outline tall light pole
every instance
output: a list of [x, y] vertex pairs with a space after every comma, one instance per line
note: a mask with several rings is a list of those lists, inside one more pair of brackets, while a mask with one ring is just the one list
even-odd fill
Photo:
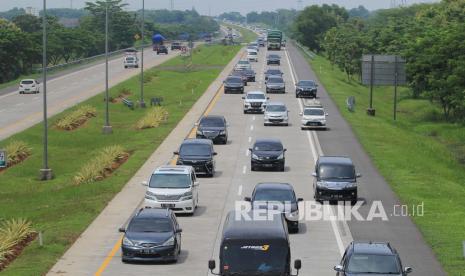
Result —
[[139, 105], [141, 108], [145, 108], [146, 106], [144, 99], [144, 34], [145, 14], [145, 0], [142, 0], [142, 11], [141, 30], [141, 42], [142, 40], [141, 47], [141, 64], [140, 83], [140, 101]]
[[104, 125], [102, 130], [103, 134], [111, 134], [112, 132], [112, 126], [110, 125], [109, 118], [109, 96], [108, 75], [108, 54], [109, 50], [108, 41], [108, 27], [109, 23], [108, 8], [108, 3], [107, 1], [105, 8], [105, 125]]
[[43, 126], [44, 130], [43, 137], [43, 167], [40, 171], [40, 177], [39, 175], [40, 180], [49, 180], [53, 178], [53, 171], [49, 168], [48, 163], [48, 133], [47, 110], [47, 94], [46, 96], [47, 90], [47, 23], [46, 4], [46, 0], [43, 0], [43, 48], [42, 72], [43, 74]]

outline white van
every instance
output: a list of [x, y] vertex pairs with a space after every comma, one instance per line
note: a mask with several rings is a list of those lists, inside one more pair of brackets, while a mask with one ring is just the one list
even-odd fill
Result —
[[253, 61], [258, 62], [258, 52], [255, 50], [251, 49], [247, 49], [247, 58], [249, 61]]

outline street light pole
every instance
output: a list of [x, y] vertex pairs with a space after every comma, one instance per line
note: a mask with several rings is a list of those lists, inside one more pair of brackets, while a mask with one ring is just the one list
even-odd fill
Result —
[[103, 134], [111, 134], [112, 132], [112, 126], [110, 125], [109, 118], [109, 97], [108, 76], [108, 54], [109, 50], [108, 41], [108, 2], [106, 3], [105, 14], [105, 89], [105, 125], [104, 125], [102, 130]]
[[53, 177], [53, 171], [49, 168], [48, 163], [48, 133], [47, 110], [47, 94], [46, 96], [47, 90], [47, 23], [46, 4], [46, 0], [43, 0], [43, 54], [42, 66], [43, 80], [43, 125], [44, 129], [43, 146], [43, 167], [40, 171], [40, 177], [39, 175], [40, 180], [51, 180]]
[[141, 52], [141, 64], [140, 83], [140, 101], [139, 105], [141, 108], [145, 108], [146, 106], [144, 99], [144, 36], [145, 6], [145, 0], [142, 0], [142, 11], [141, 30], [141, 39], [142, 43]]

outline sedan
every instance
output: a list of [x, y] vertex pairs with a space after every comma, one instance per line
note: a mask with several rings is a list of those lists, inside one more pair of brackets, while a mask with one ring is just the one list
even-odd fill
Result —
[[258, 169], [274, 169], [280, 171], [285, 171], [285, 156], [286, 148], [285, 150], [281, 141], [277, 139], [257, 139], [254, 144], [252, 148], [248, 149], [251, 153], [251, 170], [255, 171]]

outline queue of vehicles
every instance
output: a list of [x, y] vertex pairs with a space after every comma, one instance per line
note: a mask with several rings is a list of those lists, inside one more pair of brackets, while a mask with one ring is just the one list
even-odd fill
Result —
[[[177, 152], [176, 166], [163, 166], [155, 170], [147, 182], [142, 182], [147, 188], [145, 199], [146, 208], [139, 210], [131, 219], [126, 228], [119, 229], [124, 235], [122, 242], [122, 261], [176, 261], [181, 251], [181, 229], [176, 219], [175, 213], [183, 213], [194, 214], [199, 198], [199, 182], [196, 175], [204, 174], [210, 177], [215, 177], [215, 155], [214, 144], [228, 144], [228, 123], [223, 116], [209, 115], [202, 117], [196, 125], [196, 139], [184, 139]], [[292, 275], [289, 233], [299, 233], [299, 202], [304, 200], [296, 196], [293, 186], [288, 183], [267, 182], [257, 184], [250, 197], [243, 198], [252, 206], [251, 217], [253, 212], [264, 208], [270, 211], [269, 201], [289, 204], [291, 208], [283, 210], [265, 220], [246, 219], [236, 214], [237, 210], [229, 212], [224, 221], [219, 253], [219, 272], [215, 272], [216, 260], [209, 260], [208, 267], [213, 275], [279, 275], [286, 276], [297, 275], [302, 266], [300, 260], [296, 259], [293, 266], [297, 273]], [[409, 267], [403, 268], [398, 254], [389, 243], [369, 242], [352, 242], [347, 248], [340, 264], [333, 267], [338, 276], [347, 275], [406, 275], [413, 270]], [[320, 156], [315, 165], [313, 176], [314, 197], [316, 201], [350, 201], [356, 204], [358, 197], [358, 186], [357, 179], [361, 177], [350, 158], [339, 156]], [[251, 91], [242, 96], [244, 113], [263, 113], [264, 125], [289, 125], [289, 111], [284, 103], [270, 100], [266, 95], [278, 83], [284, 83], [280, 69], [269, 69], [266, 73], [267, 84], [266, 93], [261, 91]], [[279, 171], [286, 171], [285, 161], [286, 149], [280, 139], [264, 138], [257, 138], [249, 150], [251, 171], [272, 169]], [[313, 80], [301, 80], [296, 85], [296, 97], [309, 97], [314, 99], [306, 103], [302, 113], [302, 129], [326, 128], [326, 113], [320, 102], [316, 100], [318, 87]], [[244, 93], [244, 85], [255, 80], [255, 73], [251, 79], [237, 72], [252, 71], [249, 58], [238, 62], [232, 74], [224, 80], [224, 93], [237, 92]], [[275, 43], [274, 38], [268, 36], [268, 45]], [[285, 85], [278, 91], [286, 93]], [[262, 47], [263, 43], [258, 39], [257, 46]], [[269, 55], [267, 59], [281, 60]]]

